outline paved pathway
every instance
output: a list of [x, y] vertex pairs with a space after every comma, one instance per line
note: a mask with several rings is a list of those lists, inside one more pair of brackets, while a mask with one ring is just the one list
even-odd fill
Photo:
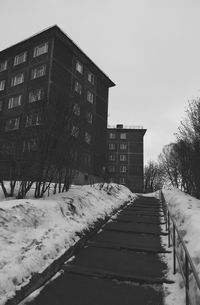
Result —
[[64, 273], [59, 277], [44, 288], [40, 294], [31, 304], [36, 305], [110, 305], [163, 305], [162, 283], [168, 282], [165, 273], [167, 267], [164, 262], [160, 259], [160, 254], [165, 252], [161, 245], [160, 236], [164, 233], [160, 225], [164, 223], [163, 213], [158, 200], [154, 198], [149, 198], [141, 197], [122, 211], [110, 222], [105, 225], [100, 233], [95, 235], [76, 256], [75, 259], [63, 266]]

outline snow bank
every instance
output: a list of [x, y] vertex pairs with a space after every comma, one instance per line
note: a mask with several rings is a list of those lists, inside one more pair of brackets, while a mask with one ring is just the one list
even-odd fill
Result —
[[[190, 255], [194, 264], [199, 277], [200, 279], [200, 200], [188, 195], [177, 189], [174, 188], [170, 190], [163, 189], [163, 194], [167, 203], [168, 203], [170, 210], [175, 220], [182, 237], [185, 242]], [[194, 304], [199, 304], [200, 293], [199, 293], [192, 275], [190, 275], [190, 283], [191, 291], [193, 291], [192, 295]]]
[[72, 186], [68, 192], [56, 195], [40, 200], [27, 199], [19, 200], [1, 201], [0, 206], [0, 304], [4, 304], [8, 298], [14, 296], [16, 290], [22, 286], [27, 284], [34, 273], [40, 273], [79, 239], [79, 233], [91, 226], [99, 219], [101, 219], [110, 214], [116, 208], [120, 207], [125, 201], [132, 200], [135, 196], [124, 186], [113, 184], [97, 184], [93, 186]]
[[156, 192], [142, 194], [143, 197], [150, 197], [159, 198], [159, 191], [154, 191]]

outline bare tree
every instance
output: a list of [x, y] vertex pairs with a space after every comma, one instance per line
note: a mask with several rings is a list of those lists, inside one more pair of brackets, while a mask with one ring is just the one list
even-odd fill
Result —
[[183, 182], [183, 186], [186, 191], [192, 195], [197, 196], [195, 197], [200, 198], [200, 99], [196, 98], [189, 102], [188, 107], [186, 111], [186, 116], [183, 121], [182, 121], [178, 130], [177, 137], [177, 146], [179, 158], [181, 166], [181, 173]]
[[176, 142], [165, 146], [162, 152], [159, 157], [159, 162], [163, 168], [166, 181], [173, 186], [180, 188], [186, 192], [200, 199], [200, 99], [194, 99], [190, 101], [187, 109], [185, 118], [181, 122], [176, 135]]
[[159, 163], [158, 163], [154, 161], [149, 161], [145, 167], [144, 172], [144, 188], [145, 192], [152, 192], [162, 188], [164, 181], [163, 170]]
[[163, 171], [163, 176], [164, 174], [166, 184], [169, 184], [173, 186], [178, 188], [181, 184], [180, 165], [179, 159], [178, 156], [177, 145], [176, 143], [172, 143], [165, 146], [164, 147], [161, 154], [160, 154], [158, 159], [159, 159], [160, 166], [162, 167]]

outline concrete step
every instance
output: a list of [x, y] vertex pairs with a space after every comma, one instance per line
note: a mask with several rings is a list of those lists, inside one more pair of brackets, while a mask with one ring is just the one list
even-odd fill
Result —
[[110, 242], [109, 243], [103, 242], [95, 242], [89, 241], [87, 244], [88, 246], [93, 247], [111, 249], [120, 250], [124, 250], [138, 252], [149, 253], [153, 253], [157, 254], [162, 253], [172, 253], [168, 251], [167, 251], [161, 247], [156, 249], [152, 247], [146, 247], [146, 245], [142, 245], [138, 247], [134, 245], [128, 245], [124, 243], [125, 244], [117, 244]]
[[136, 223], [120, 222], [114, 221], [116, 222], [111, 222], [107, 224], [104, 228], [105, 231], [113, 231], [131, 233], [149, 234], [158, 235], [167, 235], [167, 234], [163, 229], [162, 231], [160, 227], [158, 224], [154, 224]]
[[158, 236], [146, 234], [130, 234], [125, 232], [105, 231], [101, 231], [101, 232], [93, 237], [89, 242], [90, 243], [99, 243], [106, 244], [120, 248], [130, 249], [137, 250], [156, 252], [163, 252], [166, 250], [161, 246], [160, 239]]
[[162, 221], [156, 217], [146, 217], [139, 215], [138, 216], [126, 214], [119, 214], [117, 218], [113, 218], [113, 221], [121, 222], [119, 221], [126, 222], [142, 223], [157, 224], [165, 224], [165, 222], [163, 219]]
[[31, 302], [32, 305], [96, 305], [128, 305], [132, 304], [139, 305], [157, 305], [155, 304], [163, 305], [162, 298], [162, 289], [161, 285], [152, 286], [144, 285], [134, 285], [131, 283], [125, 283], [120, 281], [114, 280], [102, 279], [100, 278], [77, 274], [69, 272], [65, 272], [64, 274], [52, 282], [41, 291], [36, 300]]
[[78, 256], [71, 262], [65, 266], [71, 268], [74, 270], [86, 270], [91, 273], [101, 273], [103, 277], [111, 275], [115, 275], [115, 278], [123, 278], [127, 280], [131, 280], [139, 282], [163, 283], [168, 281], [164, 274], [164, 270], [168, 270], [165, 262], [161, 261], [159, 255], [154, 254], [150, 254], [140, 253], [129, 251], [121, 251], [113, 249], [109, 249], [98, 247], [87, 247], [82, 249]]
[[133, 216], [131, 215], [140, 216], [153, 217], [157, 217], [157, 218], [161, 217], [164, 218], [165, 216], [165, 215], [160, 213], [156, 213], [145, 211], [141, 211], [137, 210], [133, 211], [125, 211], [127, 210], [124, 211], [118, 214], [121, 215], [128, 215]]

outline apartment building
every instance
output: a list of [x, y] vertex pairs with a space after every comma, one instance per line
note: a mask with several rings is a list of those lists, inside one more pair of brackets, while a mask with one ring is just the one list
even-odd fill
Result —
[[143, 138], [146, 131], [143, 127], [137, 126], [133, 127], [129, 126], [124, 126], [121, 124], [114, 126], [109, 126], [107, 132], [107, 143], [108, 147], [107, 162], [107, 179], [112, 182], [123, 184], [129, 188], [134, 192], [143, 192]]
[[66, 141], [69, 141], [69, 132], [71, 142], [74, 146], [74, 168], [78, 172], [75, 178], [77, 183], [84, 183], [90, 176], [101, 180], [105, 173], [106, 159], [106, 146], [108, 98], [109, 88], [115, 85], [105, 73], [56, 25], [35, 35], [0, 52], [0, 170], [3, 178], [9, 178], [9, 168], [12, 161], [12, 156], [29, 160], [36, 155], [38, 146], [43, 145], [40, 138], [44, 125], [49, 127], [49, 133], [54, 132], [53, 124], [60, 124], [60, 133], [53, 135], [58, 137], [62, 135], [64, 141], [65, 135], [64, 131], [66, 128]]

